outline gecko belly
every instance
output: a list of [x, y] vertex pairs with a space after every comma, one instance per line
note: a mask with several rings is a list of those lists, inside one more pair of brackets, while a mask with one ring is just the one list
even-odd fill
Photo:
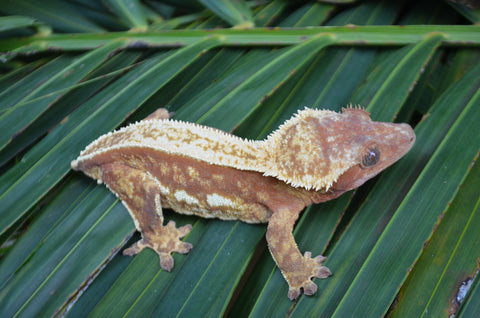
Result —
[[265, 177], [261, 173], [208, 164], [204, 162], [180, 155], [174, 155], [148, 148], [131, 147], [120, 150], [114, 149], [96, 157], [96, 166], [89, 169], [101, 169], [102, 164], [107, 164], [113, 161], [120, 161], [132, 168], [147, 172], [158, 184], [162, 207], [171, 208], [181, 214], [193, 214], [208, 218], [217, 218], [225, 220], [239, 220], [250, 223], [267, 223], [271, 215], [271, 211], [264, 203], [269, 200], [269, 189], [282, 187], [283, 182], [271, 177]]

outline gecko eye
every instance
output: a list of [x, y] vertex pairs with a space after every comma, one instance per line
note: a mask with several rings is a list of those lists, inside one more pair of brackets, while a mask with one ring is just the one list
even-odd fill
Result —
[[368, 148], [366, 154], [363, 156], [362, 161], [362, 167], [366, 168], [374, 165], [380, 160], [380, 151], [377, 146], [376, 146], [372, 148]]

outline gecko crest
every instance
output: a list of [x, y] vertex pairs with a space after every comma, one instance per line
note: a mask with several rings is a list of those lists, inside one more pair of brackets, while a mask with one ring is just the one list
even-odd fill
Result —
[[360, 108], [344, 108], [342, 113], [326, 110], [318, 110], [307, 108], [301, 110], [262, 141], [254, 141], [241, 138], [216, 129], [182, 121], [164, 119], [160, 120], [148, 120], [139, 122], [102, 136], [89, 145], [71, 165], [75, 168], [81, 160], [89, 160], [107, 150], [120, 149], [127, 147], [146, 147], [163, 151], [167, 153], [192, 157], [210, 164], [244, 170], [260, 172], [267, 176], [275, 177], [295, 187], [302, 187], [308, 190], [328, 190], [338, 177], [356, 163], [356, 149], [344, 146], [345, 136], [339, 134], [349, 129], [349, 122], [354, 120], [367, 126], [371, 121], [367, 112]]

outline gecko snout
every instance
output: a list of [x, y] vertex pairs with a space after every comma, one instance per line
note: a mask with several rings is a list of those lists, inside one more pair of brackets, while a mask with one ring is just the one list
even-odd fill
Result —
[[415, 133], [413, 129], [409, 124], [403, 123], [402, 124], [398, 124], [402, 127], [402, 130], [406, 137], [405, 139], [407, 140], [410, 146], [409, 150], [414, 144], [416, 139], [416, 137]]

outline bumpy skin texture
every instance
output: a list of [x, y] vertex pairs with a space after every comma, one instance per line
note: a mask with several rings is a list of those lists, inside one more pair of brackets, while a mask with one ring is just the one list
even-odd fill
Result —
[[159, 254], [161, 267], [169, 272], [173, 267], [172, 252], [187, 253], [193, 246], [180, 240], [192, 230], [190, 225], [176, 228], [173, 220], [163, 226], [162, 208], [171, 208], [180, 213], [255, 223], [268, 223], [266, 238], [272, 255], [289, 285], [288, 297], [295, 300], [302, 290], [308, 295], [314, 294], [318, 288], [312, 281], [312, 277], [325, 278], [332, 274], [323, 264], [324, 256], [311, 257], [311, 252], [300, 253], [292, 234], [294, 224], [303, 208], [313, 203], [328, 201], [362, 184], [402, 157], [413, 145], [416, 136], [409, 125], [373, 122], [365, 110], [346, 107], [340, 114], [332, 111], [306, 109], [299, 112], [263, 141], [248, 141], [212, 128], [171, 120], [166, 109], [160, 109], [142, 121], [101, 137], [89, 145], [71, 165], [106, 186], [119, 197], [131, 215], [143, 238], [123, 253], [134, 256], [147, 246]]

